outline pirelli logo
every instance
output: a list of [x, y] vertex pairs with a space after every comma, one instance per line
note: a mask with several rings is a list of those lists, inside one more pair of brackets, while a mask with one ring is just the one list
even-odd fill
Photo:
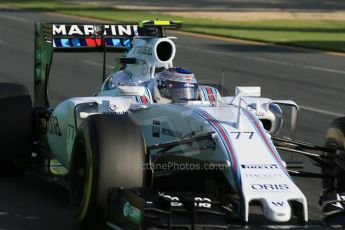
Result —
[[278, 169], [278, 166], [275, 164], [241, 164], [241, 168], [244, 169]]
[[103, 35], [105, 36], [124, 37], [130, 37], [137, 36], [138, 34], [138, 26], [136, 25], [73, 25], [57, 24], [53, 24], [52, 27], [53, 32], [53, 36], [57, 37], [70, 36], [84, 36], [101, 35], [103, 30]]

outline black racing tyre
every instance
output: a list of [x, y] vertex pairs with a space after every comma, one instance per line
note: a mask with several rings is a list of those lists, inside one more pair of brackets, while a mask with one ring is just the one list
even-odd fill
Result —
[[13, 176], [23, 175], [32, 151], [33, 118], [33, 108], [31, 98], [25, 86], [13, 83], [0, 83], [0, 141], [0, 175]]
[[110, 188], [117, 188], [121, 187], [130, 188], [140, 188], [144, 186], [145, 175], [145, 171], [143, 166], [145, 162], [145, 156], [144, 141], [140, 130], [128, 115], [100, 114], [88, 117], [82, 124], [77, 133], [74, 144], [70, 172], [70, 198], [72, 207], [76, 218], [78, 222], [83, 229], [92, 229], [99, 228], [100, 224], [104, 223], [107, 210], [107, 193]]
[[[345, 166], [337, 165], [336, 157], [335, 153], [327, 156], [327, 162], [331, 167], [327, 169], [323, 169], [324, 173], [330, 174], [334, 177], [330, 179], [323, 179], [323, 188], [335, 188], [339, 192], [345, 192], [345, 172], [344, 170]], [[341, 117], [334, 120], [327, 131], [325, 147], [329, 147], [334, 148], [345, 151], [345, 117]]]

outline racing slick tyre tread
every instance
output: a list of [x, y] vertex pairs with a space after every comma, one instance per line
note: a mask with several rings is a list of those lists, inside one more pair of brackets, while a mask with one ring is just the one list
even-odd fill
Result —
[[[326, 143], [325, 146], [334, 148], [345, 151], [345, 117], [341, 117], [334, 120], [327, 131], [326, 139]], [[339, 170], [339, 166], [336, 166], [336, 162], [335, 155], [333, 156], [327, 156], [329, 157], [328, 164], [332, 166], [330, 169], [323, 169], [323, 172], [334, 176], [334, 178], [330, 179], [323, 179], [323, 187], [326, 188], [330, 188], [334, 187], [336, 188], [338, 192], [345, 192], [345, 173], [343, 170]]]
[[102, 114], [96, 114], [88, 117], [82, 124], [77, 133], [74, 143], [70, 174], [70, 194], [71, 204], [77, 219], [82, 229], [98, 229], [105, 221], [107, 209], [107, 195], [109, 189], [122, 187], [129, 188], [139, 188], [144, 186], [145, 175], [145, 171], [143, 166], [145, 162], [144, 141], [140, 130], [128, 115]]
[[31, 98], [27, 90], [24, 85], [13, 83], [0, 83], [0, 106], [1, 110], [0, 115], [0, 147], [1, 151], [0, 158], [0, 175], [5, 176], [19, 176], [24, 174], [31, 153], [32, 147], [33, 119], [33, 108]]

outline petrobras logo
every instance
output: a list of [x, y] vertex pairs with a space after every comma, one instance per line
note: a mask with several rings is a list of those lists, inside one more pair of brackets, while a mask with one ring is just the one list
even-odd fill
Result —
[[138, 29], [137, 25], [75, 25], [53, 24], [52, 26], [53, 32], [53, 36], [74, 36], [72, 35], [84, 36], [101, 35], [103, 30], [103, 35], [106, 36], [111, 36], [128, 37], [137, 36], [138, 34]]
[[279, 167], [275, 164], [241, 164], [241, 168], [244, 169], [276, 169]]
[[251, 188], [256, 191], [286, 191], [290, 189], [288, 185], [286, 184], [255, 184], [251, 185]]

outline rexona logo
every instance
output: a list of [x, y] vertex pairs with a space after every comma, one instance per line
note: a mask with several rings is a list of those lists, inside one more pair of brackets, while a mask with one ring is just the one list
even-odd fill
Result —
[[[53, 24], [53, 36], [65, 36], [78, 35], [85, 36], [96, 35], [100, 35], [103, 28], [99, 25], [62, 25], [64, 24], [59, 25]], [[103, 25], [104, 31], [103, 30], [103, 35], [107, 36], [134, 36], [138, 35], [138, 30], [137, 25]]]
[[241, 168], [246, 169], [276, 169], [279, 167], [275, 164], [243, 164], [242, 163]]
[[264, 191], [262, 190], [269, 191], [274, 191], [289, 190], [289, 186], [286, 184], [254, 184], [250, 187], [253, 187], [251, 188], [257, 191]]

